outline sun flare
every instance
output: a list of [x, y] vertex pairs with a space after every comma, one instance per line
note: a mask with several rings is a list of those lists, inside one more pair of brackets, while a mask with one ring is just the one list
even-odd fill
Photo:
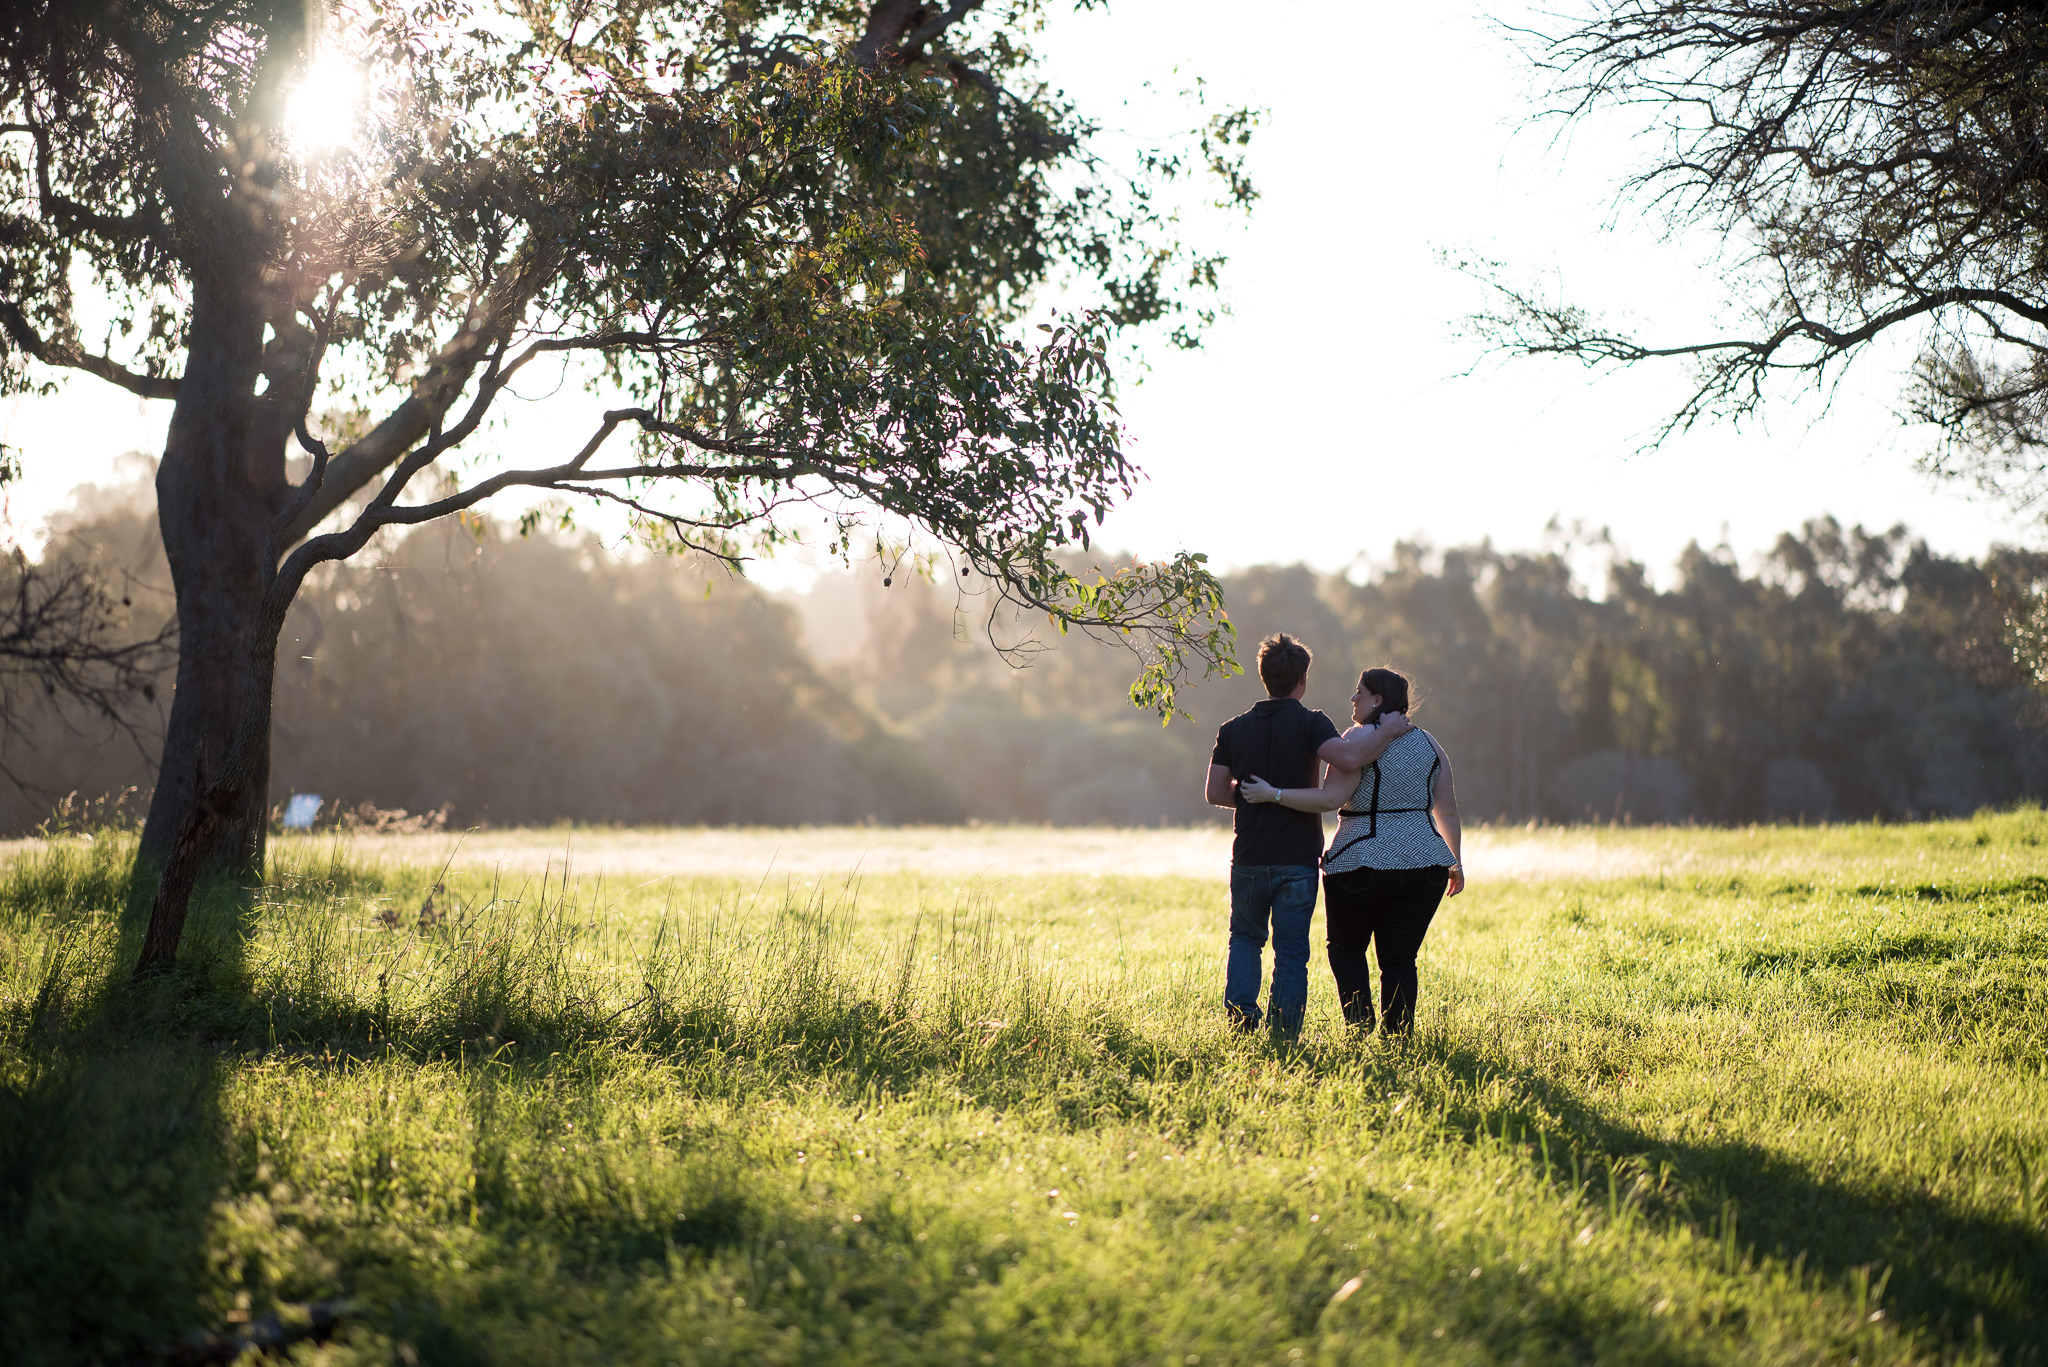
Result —
[[351, 140], [356, 133], [364, 98], [364, 83], [361, 71], [345, 59], [329, 55], [316, 58], [295, 90], [286, 98], [285, 131], [292, 145], [303, 154], [313, 155], [331, 151]]

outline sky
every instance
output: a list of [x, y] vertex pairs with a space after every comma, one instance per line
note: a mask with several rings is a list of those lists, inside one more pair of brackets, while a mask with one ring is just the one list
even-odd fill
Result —
[[1825, 513], [1877, 528], [1903, 522], [1943, 551], [1976, 555], [1996, 541], [2038, 540], [2038, 531], [1953, 483], [1936, 483], [1914, 468], [1928, 438], [1894, 417], [1899, 358], [1874, 357], [1825, 403], [1811, 398], [1778, 409], [1766, 428], [1696, 430], [1647, 452], [1641, 448], [1684, 395], [1681, 371], [1644, 368], [1595, 379], [1574, 363], [1483, 363], [1478, 343], [1458, 337], [1458, 320], [1486, 303], [1485, 291], [1436, 259], [1444, 251], [1504, 262], [1512, 276], [1636, 322], [1646, 335], [1691, 338], [1723, 312], [1712, 239], [1671, 241], [1633, 205], [1616, 209], [1618, 182], [1655, 147], [1618, 120], [1581, 129], [1561, 144], [1552, 125], [1527, 126], [1541, 93], [1521, 56], [1488, 14], [1518, 22], [1527, 12], [1501, 4], [1365, 5], [1294, 0], [1257, 11], [1194, 0], [1117, 0], [1109, 14], [1074, 18], [1042, 43], [1083, 107], [1110, 113], [1139, 74], [1159, 84], [1200, 72], [1215, 99], [1265, 106], [1250, 168], [1263, 196], [1245, 230], [1229, 235], [1231, 316], [1195, 355], [1164, 356], [1121, 404], [1150, 485], [1107, 523], [1104, 540], [1148, 550], [1199, 547], [1224, 564], [1301, 559], [1327, 569], [1386, 559], [1398, 539], [1535, 546], [1551, 519], [1608, 527], [1629, 554], [1664, 569], [1692, 539], [1752, 556], [1805, 520]]
[[[1711, 239], [1667, 240], [1638, 207], [1614, 203], [1619, 180], [1651, 150], [1619, 122], [1580, 127], [1565, 140], [1527, 122], [1541, 92], [1496, 19], [1526, 19], [1520, 7], [1460, 0], [1401, 6], [1338, 0], [1282, 0], [1252, 9], [1202, 0], [1115, 0], [1109, 9], [1059, 16], [1036, 40], [1051, 79], [1104, 124], [1104, 149], [1114, 155], [1189, 122], [1186, 106], [1166, 97], [1203, 78], [1211, 105], [1252, 104], [1265, 109], [1249, 165], [1262, 197], [1248, 223], [1210, 212], [1190, 218], [1194, 239], [1230, 253], [1224, 296], [1231, 310], [1194, 353], [1149, 347], [1149, 368], [1119, 401], [1144, 483], [1104, 526], [1098, 542], [1148, 557], [1201, 549], [1220, 569], [1284, 561], [1362, 573], [1404, 540], [1533, 548], [1553, 521], [1603, 528], [1662, 578], [1686, 543], [1725, 544], [1746, 561], [1807, 519], [1826, 514], [1874, 528], [1903, 522], [1940, 551], [1975, 556], [1995, 542], [2038, 544], [2040, 527], [1914, 467], [1928, 439], [1893, 416], [1901, 357], [1872, 356], [1824, 402], [1809, 396], [1774, 408], [1766, 425], [1699, 429], [1646, 451], [1643, 443], [1684, 394], [1680, 372], [1645, 368], [1594, 379], [1573, 364], [1485, 361], [1458, 321], [1487, 302], [1482, 288], [1438, 261], [1444, 251], [1502, 261], [1511, 276], [1633, 322], [1648, 336], [1695, 337], [1723, 311]], [[169, 409], [81, 377], [56, 398], [0, 400], [0, 442], [23, 450], [26, 476], [7, 492], [13, 534], [29, 538], [77, 483], [108, 480], [120, 452], [158, 449]], [[753, 572], [771, 586], [800, 587], [817, 571], [801, 554]]]

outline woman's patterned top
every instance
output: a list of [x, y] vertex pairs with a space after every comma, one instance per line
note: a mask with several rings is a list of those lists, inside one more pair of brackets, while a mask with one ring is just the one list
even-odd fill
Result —
[[1358, 786], [1340, 814], [1341, 820], [1323, 860], [1325, 873], [1344, 872], [1360, 868], [1401, 869], [1447, 866], [1455, 859], [1429, 815], [1440, 765], [1437, 750], [1426, 732], [1417, 727], [1394, 740], [1380, 758], [1362, 772]]

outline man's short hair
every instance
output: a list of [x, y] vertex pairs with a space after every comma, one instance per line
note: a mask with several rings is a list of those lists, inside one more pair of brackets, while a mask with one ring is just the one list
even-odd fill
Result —
[[1303, 682], [1312, 661], [1312, 653], [1305, 644], [1282, 632], [1266, 637], [1260, 644], [1257, 657], [1258, 672], [1271, 697], [1289, 696]]

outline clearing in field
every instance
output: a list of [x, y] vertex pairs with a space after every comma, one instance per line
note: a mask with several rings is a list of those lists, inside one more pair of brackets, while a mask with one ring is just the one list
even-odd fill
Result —
[[1147, 1363], [2042, 1363], [2048, 1313], [2048, 814], [2025, 812], [1913, 827], [1475, 832], [1466, 849], [1474, 887], [1446, 905], [1424, 950], [1420, 1030], [1406, 1045], [1344, 1035], [1320, 964], [1298, 1046], [1227, 1034], [1220, 1009], [1227, 839], [1212, 831], [550, 832], [279, 843], [265, 887], [198, 908], [175, 976], [133, 987], [125, 838], [18, 849], [0, 877], [0, 1338], [18, 1363], [192, 1361], [274, 1332], [296, 1360], [338, 1363]]

